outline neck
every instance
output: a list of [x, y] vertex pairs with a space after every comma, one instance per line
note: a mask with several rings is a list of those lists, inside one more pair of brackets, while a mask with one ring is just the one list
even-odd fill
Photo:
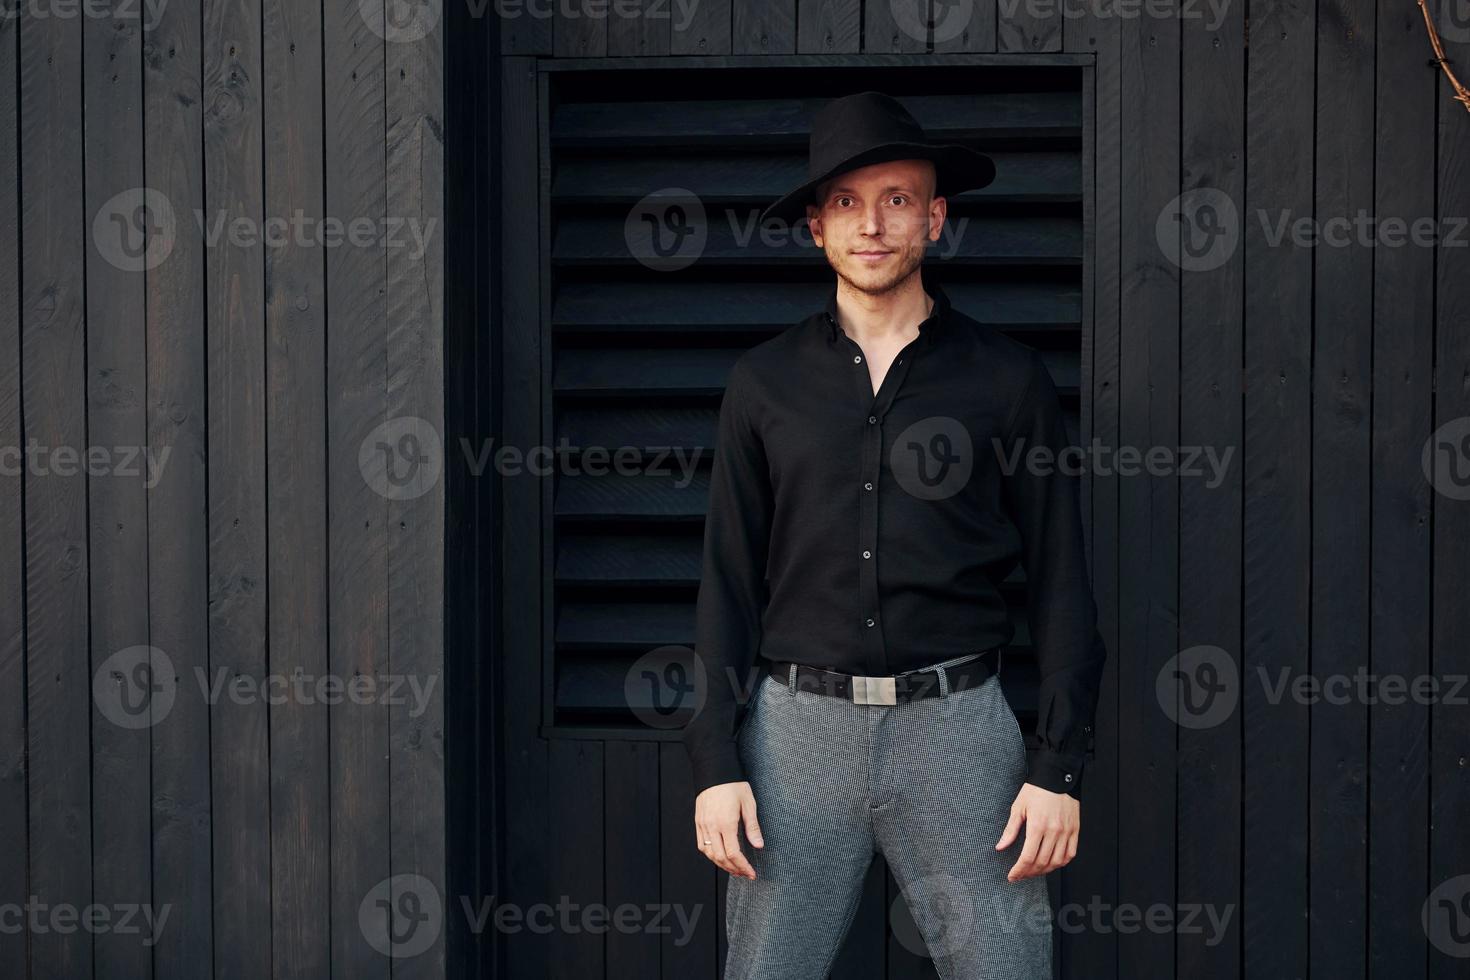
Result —
[[934, 302], [924, 290], [920, 270], [917, 266], [910, 275], [892, 287], [880, 293], [862, 292], [844, 278], [838, 278], [836, 301], [842, 328], [857, 340], [870, 339], [880, 340], [895, 336], [910, 338], [918, 333], [918, 324], [929, 316]]

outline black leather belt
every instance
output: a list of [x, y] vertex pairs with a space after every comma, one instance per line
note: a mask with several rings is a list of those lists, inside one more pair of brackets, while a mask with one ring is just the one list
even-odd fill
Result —
[[[894, 705], [978, 686], [999, 671], [1000, 648], [993, 648], [959, 662], [943, 661], [927, 668], [896, 675], [876, 676], [855, 675], [820, 667], [783, 661], [765, 661], [767, 672], [782, 684], [790, 684], [791, 668], [796, 666], [796, 689], [849, 700], [857, 704]], [[940, 667], [945, 676], [945, 685], [940, 684]]]

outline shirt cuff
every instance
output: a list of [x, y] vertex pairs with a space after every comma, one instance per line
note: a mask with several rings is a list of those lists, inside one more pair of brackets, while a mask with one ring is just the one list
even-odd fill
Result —
[[1027, 782], [1052, 792], [1063, 793], [1079, 798], [1085, 760], [1072, 756], [1063, 756], [1053, 752], [1039, 751], [1031, 762]]
[[726, 783], [748, 781], [739, 758], [736, 744], [732, 742], [706, 758], [693, 760], [693, 795], [697, 797], [703, 790], [712, 786]]

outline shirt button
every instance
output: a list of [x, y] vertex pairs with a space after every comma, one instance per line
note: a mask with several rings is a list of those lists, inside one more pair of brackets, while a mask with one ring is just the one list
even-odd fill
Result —
[[1069, 783], [1073, 781], [1073, 777], [1072, 774], [1064, 774], [1064, 781]]
[[862, 359], [860, 355], [854, 355], [854, 363], [860, 363]]
[[868, 420], [869, 424], [876, 424], [877, 420], [876, 416], [869, 416]]
[[862, 557], [865, 559], [869, 559], [871, 556], [871, 552], [866, 550], [862, 552]]
[[871, 627], [875, 626], [875, 620], [871, 618], [867, 618], [865, 622], [866, 622], [866, 626]]
[[873, 484], [870, 482], [864, 482], [864, 489], [867, 491], [871, 491], [873, 488]]

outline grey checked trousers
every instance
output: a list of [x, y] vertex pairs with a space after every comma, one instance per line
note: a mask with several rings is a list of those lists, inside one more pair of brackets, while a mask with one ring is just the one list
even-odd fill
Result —
[[1002, 853], [994, 850], [1026, 773], [1024, 741], [996, 677], [937, 697], [891, 706], [861, 704], [800, 689], [766, 674], [741, 724], [737, 745], [755, 796], [764, 849], [740, 842], [756, 873], [755, 881], [728, 875], [726, 980], [823, 980], [853, 920], [867, 870], [878, 852], [885, 857], [943, 980], [1046, 980], [1051, 977], [1051, 915], [1044, 877], [1005, 880], [1023, 845], [1024, 833]]

